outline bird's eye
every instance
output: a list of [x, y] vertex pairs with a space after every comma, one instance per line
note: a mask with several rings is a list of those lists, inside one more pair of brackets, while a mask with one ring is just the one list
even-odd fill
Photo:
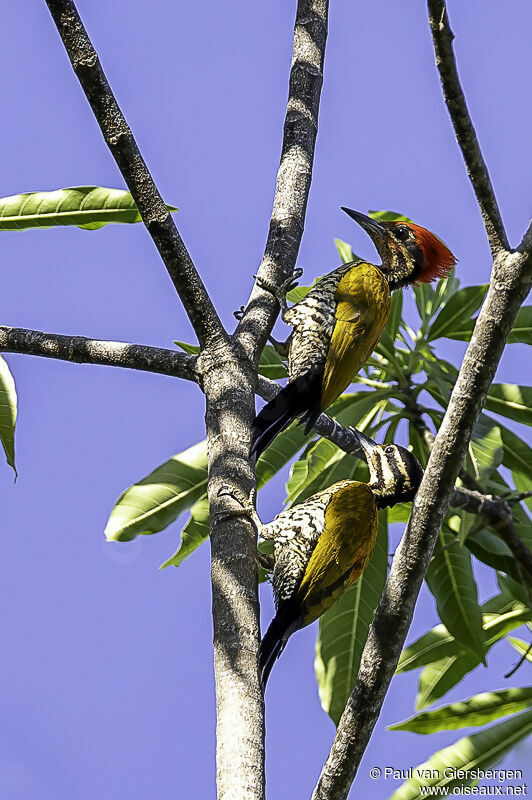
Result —
[[397, 239], [401, 241], [406, 241], [409, 237], [410, 233], [410, 229], [405, 225], [399, 225], [394, 228], [394, 233]]
[[392, 445], [390, 445], [385, 448], [385, 453], [389, 455], [393, 454], [394, 452], [394, 446]]

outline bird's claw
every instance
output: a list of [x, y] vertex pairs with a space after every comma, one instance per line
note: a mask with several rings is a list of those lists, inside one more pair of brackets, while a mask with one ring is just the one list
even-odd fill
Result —
[[280, 287], [277, 287], [271, 282], [256, 275], [254, 275], [257, 285], [264, 290], [272, 294], [277, 300], [283, 311], [286, 307], [286, 297], [287, 293], [297, 286], [298, 281], [303, 273], [303, 268], [296, 268], [291, 276], [281, 283]]
[[254, 486], [248, 497], [247, 497], [238, 490], [226, 484], [222, 484], [217, 493], [217, 498], [226, 497], [230, 497], [238, 504], [239, 508], [229, 509], [224, 510], [217, 514], [217, 520], [219, 521], [230, 518], [237, 517], [245, 517], [250, 520], [259, 533], [262, 527], [262, 522], [255, 508], [257, 490]]
[[235, 318], [239, 321], [241, 320], [244, 314], [245, 310], [245, 306], [241, 305], [239, 309], [234, 311], [233, 313]]

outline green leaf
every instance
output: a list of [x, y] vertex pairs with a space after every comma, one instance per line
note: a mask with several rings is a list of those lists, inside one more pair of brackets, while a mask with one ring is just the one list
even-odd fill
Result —
[[[396, 671], [400, 673], [428, 665], [439, 661], [443, 658], [466, 652], [465, 648], [451, 635], [443, 625], [439, 625], [429, 631], [403, 650]], [[484, 628], [491, 644], [498, 640], [510, 630], [520, 625], [529, 618], [532, 619], [532, 612], [525, 608], [522, 602], [516, 600], [512, 591], [503, 584], [501, 592], [488, 600], [482, 606]]]
[[459, 288], [460, 281], [454, 276], [454, 270], [452, 270], [446, 277], [439, 280], [435, 290], [431, 310], [434, 315], [439, 308], [446, 305]]
[[523, 343], [532, 345], [532, 306], [524, 306], [519, 309], [516, 320], [507, 340], [507, 344], [518, 343]]
[[402, 523], [408, 522], [411, 513], [412, 505], [411, 503], [399, 503], [391, 507], [388, 511], [388, 522], [391, 523], [404, 522]]
[[521, 474], [532, 481], [532, 448], [513, 432], [506, 428], [500, 425], [501, 434], [504, 451], [503, 453], [502, 464], [513, 472], [516, 472]]
[[[521, 307], [517, 315], [516, 321], [507, 339], [507, 344], [519, 343], [532, 344], [532, 306]], [[449, 338], [465, 341], [469, 341], [476, 322], [476, 318], [474, 319], [465, 320], [461, 323], [460, 327], [453, 331], [453, 335]]]
[[[439, 661], [430, 664], [421, 672], [416, 703], [416, 708], [421, 709], [433, 703], [461, 681], [463, 677], [478, 666], [482, 662], [475, 653], [462, 651], [443, 658]], [[522, 604], [516, 602], [513, 608], [505, 613], [484, 616], [484, 628], [487, 638], [485, 644], [487, 651], [509, 631], [532, 619], [532, 612]]]
[[427, 341], [432, 341], [441, 337], [454, 338], [453, 333], [460, 330], [464, 322], [468, 320], [477, 311], [481, 304], [487, 291], [487, 285], [482, 285], [478, 286], [472, 286], [456, 291], [452, 297], [452, 301], [446, 304], [435, 319], [428, 332]]
[[402, 319], [403, 293], [398, 291], [392, 293], [390, 316], [389, 317], [383, 332], [381, 336], [381, 340], [387, 349], [393, 349]]
[[[130, 193], [123, 190], [92, 186], [78, 186], [45, 192], [32, 192], [0, 198], [0, 230], [24, 230], [34, 228], [48, 228], [58, 226], [74, 226], [86, 229], [97, 229], [109, 223], [135, 223], [141, 221], [141, 216]], [[176, 207], [167, 205], [167, 209], [171, 212], [178, 211]]]
[[13, 469], [16, 477], [14, 441], [15, 428], [17, 413], [17, 397], [14, 379], [5, 360], [0, 356], [0, 438], [5, 454], [7, 462]]
[[503, 442], [500, 428], [495, 422], [485, 415], [481, 415], [475, 426], [472, 439], [470, 443], [469, 452], [473, 467], [474, 472], [474, 476], [480, 483], [484, 482], [497, 467], [501, 464], [503, 456]]
[[391, 211], [387, 210], [369, 210], [368, 215], [372, 218], [378, 221], [398, 221], [412, 223], [413, 221], [408, 217], [398, 212]]
[[464, 727], [480, 726], [491, 722], [498, 718], [524, 710], [532, 706], [532, 687], [522, 687], [482, 693], [475, 695], [464, 701], [454, 703], [432, 711], [423, 712], [395, 725], [389, 726], [388, 730], [403, 730], [410, 731], [420, 734], [428, 734], [444, 730], [452, 730]]
[[180, 545], [174, 554], [161, 565], [160, 569], [172, 565], [177, 567], [208, 538], [209, 532], [209, 504], [206, 493], [190, 508], [190, 517], [182, 531]]
[[465, 545], [476, 558], [483, 563], [499, 571], [502, 571], [511, 576], [516, 580], [520, 580], [520, 576], [517, 564], [513, 555], [508, 547], [500, 537], [487, 530], [478, 530], [470, 533], [465, 540]]
[[510, 418], [517, 422], [529, 425], [532, 425], [532, 387], [509, 384], [492, 384], [489, 390], [485, 408], [496, 413]]
[[105, 531], [108, 541], [129, 541], [139, 535], [148, 535], [161, 531], [174, 521], [182, 513], [190, 508], [205, 494], [207, 486], [207, 455], [206, 442], [202, 441], [168, 460], [139, 482], [131, 486], [122, 494], [111, 512]]
[[[297, 500], [303, 500], [302, 494], [306, 487], [310, 487], [306, 495], [307, 497], [320, 489], [314, 487], [315, 481], [321, 479], [325, 471], [338, 464], [346, 454], [330, 441], [326, 439], [320, 439], [308, 448], [302, 458], [294, 463], [286, 486], [287, 492], [286, 502], [291, 505]], [[351, 457], [347, 462], [351, 471], [356, 463]]]
[[[459, 794], [458, 788], [478, 783], [475, 771], [484, 770], [500, 761], [507, 752], [532, 732], [532, 711], [527, 711], [477, 733], [460, 739], [453, 744], [435, 753], [426, 761], [413, 769], [414, 776], [401, 785], [393, 794], [389, 800], [416, 800], [429, 794], [427, 787], [445, 787], [445, 791], [441, 791], [441, 796], [451, 796]], [[457, 777], [466, 773], [467, 777]]]
[[301, 301], [316, 284], [321, 280], [321, 276], [316, 278], [310, 286], [298, 286], [287, 293], [286, 298], [288, 302], [295, 304]]
[[178, 340], [174, 340], [173, 344], [175, 344], [187, 354], [199, 354], [200, 350], [199, 345], [194, 345], [184, 342]]
[[425, 330], [432, 315], [432, 308], [434, 297], [434, 289], [429, 284], [421, 283], [413, 287], [416, 304], [422, 323], [422, 329]]
[[273, 346], [267, 343], [262, 353], [259, 362], [259, 374], [271, 379], [277, 379], [287, 377], [287, 371], [282, 358]]
[[530, 650], [530, 644], [523, 640], [513, 637], [508, 637], [508, 640], [514, 648], [521, 656], [525, 656], [528, 661], [532, 662], [532, 653]]
[[343, 264], [350, 263], [353, 261], [357, 260], [357, 256], [354, 254], [350, 245], [341, 239], [335, 238], [334, 241]]
[[379, 528], [374, 553], [368, 566], [356, 583], [345, 592], [329, 611], [320, 618], [318, 638], [316, 648], [315, 667], [322, 707], [337, 724], [357, 677], [360, 659], [370, 625], [386, 579], [388, 544], [386, 513], [379, 514]]
[[470, 552], [457, 542], [453, 535], [442, 530], [439, 535], [436, 550], [427, 573], [426, 580], [430, 590], [435, 598], [440, 619], [450, 633], [467, 648], [472, 649], [484, 662], [484, 634], [481, 611], [478, 601], [477, 588], [472, 569]]

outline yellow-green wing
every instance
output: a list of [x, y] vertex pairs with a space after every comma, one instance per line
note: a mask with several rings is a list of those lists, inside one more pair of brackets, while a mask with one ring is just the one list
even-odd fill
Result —
[[297, 594], [298, 601], [304, 610], [303, 625], [307, 625], [319, 618], [361, 574], [370, 560], [375, 543], [378, 525], [378, 514], [374, 495], [367, 484], [353, 481], [336, 492], [329, 502], [325, 514], [325, 526], [307, 566]]
[[343, 276], [338, 285], [336, 292], [337, 305], [335, 315], [336, 320], [327, 355], [322, 386], [321, 403], [322, 410], [327, 408], [349, 385], [358, 371], [368, 359], [380, 337], [389, 315], [391, 299], [388, 283], [378, 268], [368, 263], [359, 263]]

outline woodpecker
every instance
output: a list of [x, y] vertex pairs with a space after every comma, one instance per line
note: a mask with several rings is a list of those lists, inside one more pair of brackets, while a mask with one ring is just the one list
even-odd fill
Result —
[[394, 444], [378, 445], [370, 438], [356, 431], [368, 465], [370, 478], [368, 484], [352, 480], [343, 480], [314, 495], [301, 504], [282, 512], [271, 522], [260, 529], [261, 538], [274, 540], [274, 562], [272, 580], [276, 613], [261, 642], [259, 652], [259, 669], [263, 689], [273, 666], [292, 633], [318, 620], [360, 576], [368, 564], [374, 549], [378, 525], [378, 509], [413, 499], [420, 484], [423, 472], [416, 458], [404, 448]]
[[390, 313], [391, 291], [420, 282], [427, 283], [446, 275], [457, 261], [452, 253], [433, 233], [411, 222], [379, 222], [359, 212], [343, 208], [371, 237], [382, 261], [380, 267], [359, 259], [343, 265], [324, 276], [300, 302], [288, 309], [284, 287], [277, 291], [267, 283], [261, 282], [262, 287], [273, 292], [281, 306], [282, 320], [294, 329], [285, 343], [277, 343], [279, 351], [288, 356], [289, 379], [285, 387], [257, 414], [252, 427], [251, 452], [258, 457], [277, 435], [299, 416], [305, 425], [305, 433], [309, 432], [319, 416], [349, 385], [358, 371], [368, 359], [377, 344]]

